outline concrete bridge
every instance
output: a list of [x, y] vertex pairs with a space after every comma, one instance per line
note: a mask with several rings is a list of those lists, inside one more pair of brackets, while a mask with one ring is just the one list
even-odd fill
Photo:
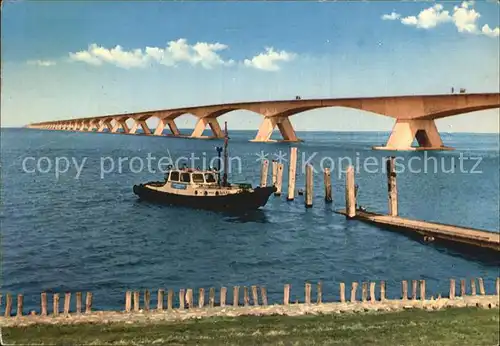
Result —
[[[366, 111], [385, 116], [395, 118], [395, 124], [386, 145], [382, 147], [374, 147], [374, 149], [391, 150], [441, 150], [452, 149], [443, 145], [434, 120], [459, 114], [500, 107], [500, 93], [483, 93], [475, 94], [418, 95], [414, 96], [370, 97], [323, 99], [265, 101], [210, 105], [182, 108], [145, 111], [141, 112], [35, 123], [27, 125], [28, 128], [59, 130], [136, 134], [140, 127], [145, 135], [164, 136], [163, 132], [167, 125], [171, 133], [167, 136], [186, 138], [223, 138], [223, 133], [217, 118], [222, 115], [237, 110], [247, 110], [263, 115], [263, 120], [253, 141], [260, 142], [271, 142], [272, 131], [277, 127], [284, 141], [295, 142], [300, 141], [290, 121], [291, 116], [309, 110], [330, 107], [344, 107]], [[188, 136], [181, 135], [175, 121], [176, 117], [189, 113], [198, 119], [193, 132]], [[152, 131], [145, 122], [152, 117], [159, 118], [158, 126]], [[214, 136], [207, 137], [202, 135], [208, 124]], [[133, 125], [130, 129], [126, 122], [133, 119]], [[416, 138], [419, 147], [411, 147]]]

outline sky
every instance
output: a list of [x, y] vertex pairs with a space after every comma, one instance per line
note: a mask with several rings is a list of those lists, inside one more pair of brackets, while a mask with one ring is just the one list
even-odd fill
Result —
[[[305, 98], [321, 98], [431, 94], [449, 94], [451, 87], [466, 88], [468, 92], [499, 92], [499, 1], [471, 2], [432, 1], [410, 2], [388, 1], [330, 2], [326, 1], [274, 2], [148, 2], [4, 1], [2, 8], [1, 47], [2, 78], [1, 99], [1, 127], [23, 126], [27, 123], [158, 109], [247, 101], [294, 99], [297, 94]], [[344, 108], [327, 108], [297, 114], [290, 118], [296, 130], [369, 131], [390, 131], [394, 119], [366, 112]], [[437, 120], [438, 130], [446, 132], [499, 132], [499, 110], [488, 110]], [[245, 111], [235, 111], [218, 118], [221, 122], [227, 119], [230, 129], [257, 129], [262, 120], [260, 115]], [[193, 127], [196, 119], [188, 114], [176, 119], [180, 128]]]

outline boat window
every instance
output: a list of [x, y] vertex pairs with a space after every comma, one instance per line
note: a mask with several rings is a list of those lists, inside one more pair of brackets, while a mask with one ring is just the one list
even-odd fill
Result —
[[190, 173], [182, 173], [181, 176], [181, 182], [189, 182], [191, 181], [190, 177], [191, 177]]
[[206, 173], [205, 175], [205, 179], [207, 183], [212, 183], [216, 182], [214, 175], [210, 173]]
[[196, 173], [192, 174], [192, 181], [195, 183], [204, 183], [204, 181], [203, 174], [199, 173]]
[[179, 181], [179, 173], [178, 171], [174, 171], [170, 173], [170, 181]]

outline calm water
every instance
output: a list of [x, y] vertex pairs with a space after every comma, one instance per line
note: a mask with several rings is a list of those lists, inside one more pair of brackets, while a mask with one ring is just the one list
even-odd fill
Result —
[[[334, 167], [333, 180], [334, 204], [327, 205], [323, 202], [322, 173], [315, 174], [314, 208], [305, 210], [302, 195], [291, 202], [272, 197], [262, 211], [241, 216], [228, 216], [215, 213], [154, 205], [138, 201], [132, 190], [133, 184], [162, 178], [162, 173], [132, 172], [127, 161], [122, 161], [122, 172], [114, 171], [101, 177], [100, 161], [103, 156], [113, 158], [117, 167], [119, 157], [141, 157], [145, 163], [148, 153], [153, 157], [191, 155], [211, 157], [216, 155], [214, 147], [222, 142], [134, 136], [43, 131], [22, 129], [1, 129], [2, 213], [1, 217], [2, 245], [2, 292], [24, 292], [26, 309], [37, 308], [40, 291], [93, 291], [96, 309], [123, 308], [124, 293], [127, 289], [188, 288], [266, 284], [271, 301], [280, 301], [283, 283], [292, 283], [292, 299], [302, 298], [304, 281], [324, 281], [324, 299], [338, 298], [338, 281], [387, 280], [389, 295], [399, 295], [399, 281], [403, 279], [426, 279], [429, 293], [446, 292], [448, 277], [489, 277], [487, 289], [492, 290], [492, 278], [498, 276], [498, 267], [466, 258], [449, 250], [423, 245], [404, 236], [355, 221], [347, 221], [332, 211], [344, 207], [344, 175], [338, 177], [339, 167]], [[428, 173], [401, 173], [398, 177], [400, 215], [499, 231], [499, 144], [497, 135], [443, 135], [445, 144], [460, 149], [452, 152], [402, 153], [405, 160], [415, 157], [443, 162], [445, 170], [455, 169], [455, 173], [435, 172], [431, 165]], [[387, 133], [310, 133], [298, 133], [306, 141], [299, 144], [299, 165], [304, 152], [307, 158], [316, 153], [311, 162], [318, 168], [322, 158], [330, 157], [337, 163], [338, 157], [350, 157], [361, 162], [370, 155], [379, 160], [388, 153], [369, 150], [371, 146], [385, 143]], [[259, 183], [260, 167], [256, 153], [288, 153], [290, 145], [282, 143], [264, 144], [247, 142], [255, 132], [232, 131], [230, 148], [231, 156], [240, 156], [243, 172], [233, 171], [230, 180]], [[385, 173], [378, 168], [378, 173], [358, 172], [355, 180], [360, 186], [360, 203], [373, 210], [385, 212], [387, 203]], [[57, 157], [75, 158], [79, 164], [87, 158], [78, 180], [74, 165], [57, 179], [53, 170], [46, 174], [23, 172], [22, 163], [27, 156], [46, 157], [54, 162]], [[460, 173], [458, 157], [481, 157], [478, 174]], [[467, 160], [463, 165], [464, 170], [471, 171], [476, 160]], [[304, 175], [297, 175], [297, 188], [303, 187]], [[415, 159], [412, 164], [414, 169], [424, 168], [423, 163]], [[36, 164], [28, 160], [27, 168], [31, 170]], [[139, 169], [137, 158], [131, 169]], [[288, 176], [285, 168], [284, 179], [285, 190]], [[109, 170], [109, 158], [104, 168]]]

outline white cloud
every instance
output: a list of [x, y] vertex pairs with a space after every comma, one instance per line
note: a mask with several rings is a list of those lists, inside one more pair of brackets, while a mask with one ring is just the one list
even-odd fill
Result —
[[400, 14], [396, 13], [397, 12], [393, 12], [389, 14], [385, 14], [381, 16], [381, 19], [384, 20], [396, 20], [400, 18]]
[[[499, 28], [492, 29], [486, 24], [482, 27], [482, 31], [478, 29], [478, 21], [481, 16], [481, 14], [474, 9], [474, 1], [464, 1], [458, 6], [454, 6], [452, 15], [449, 11], [445, 10], [442, 4], [437, 4], [423, 10], [415, 16], [407, 16], [400, 19], [402, 24], [424, 29], [431, 29], [443, 23], [453, 23], [459, 33], [483, 34], [490, 37], [498, 37]], [[401, 17], [395, 12], [390, 13], [392, 14], [382, 16], [382, 20], [395, 20]]]
[[31, 65], [41, 66], [44, 67], [48, 67], [56, 65], [56, 62], [51, 60], [29, 60], [27, 63]]
[[281, 51], [275, 51], [273, 47], [266, 47], [264, 52], [257, 55], [250, 59], [245, 59], [243, 63], [246, 66], [262, 70], [271, 71], [276, 71], [280, 69], [280, 66], [276, 63], [281, 62], [286, 62], [294, 59], [296, 55], [293, 53], [287, 52], [283, 50]]
[[214, 67], [223, 65], [225, 66], [234, 64], [234, 60], [224, 60], [219, 54], [220, 51], [226, 50], [229, 46], [219, 43], [213, 43], [199, 42], [193, 45], [189, 45], [186, 39], [181, 38], [176, 41], [169, 41], [166, 48], [152, 47], [146, 47], [144, 50], [140, 49], [135, 49], [127, 51], [118, 45], [110, 49], [93, 44], [90, 45], [87, 50], [69, 54], [71, 60], [84, 62], [93, 65], [101, 65], [104, 63], [109, 63], [124, 68], [145, 67], [149, 64], [157, 63], [167, 66], [175, 66], [179, 63], [184, 62], [194, 65], [200, 65], [205, 68], [209, 69]]
[[496, 29], [491, 29], [488, 24], [485, 24], [482, 28], [482, 30], [481, 30], [484, 35], [491, 37], [499, 37], [500, 35], [500, 28], [498, 27], [494, 28]]

